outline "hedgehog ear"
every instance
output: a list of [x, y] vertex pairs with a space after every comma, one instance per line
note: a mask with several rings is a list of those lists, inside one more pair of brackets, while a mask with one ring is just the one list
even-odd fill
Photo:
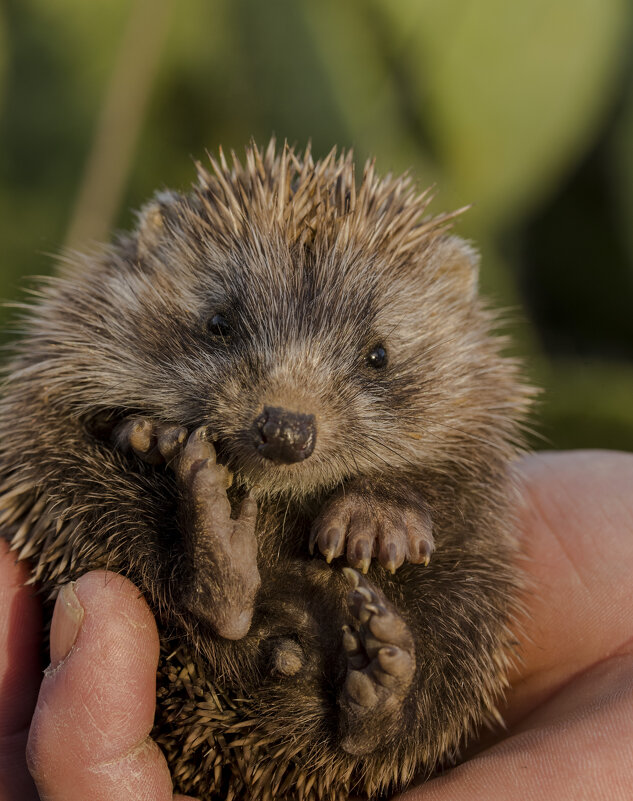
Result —
[[152, 200], [144, 206], [138, 214], [137, 241], [137, 257], [141, 262], [157, 250], [166, 234], [166, 222], [171, 212], [181, 198], [176, 192], [163, 191], [156, 194]]
[[473, 300], [477, 294], [478, 288], [480, 255], [471, 244], [457, 236], [449, 236], [440, 240], [436, 256], [438, 267], [438, 273], [449, 276], [458, 289], [461, 297], [465, 297], [469, 301]]

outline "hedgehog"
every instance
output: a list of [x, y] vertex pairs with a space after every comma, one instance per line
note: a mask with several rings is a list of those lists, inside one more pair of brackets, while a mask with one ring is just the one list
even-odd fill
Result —
[[61, 585], [94, 568], [126, 574], [140, 589], [157, 617], [161, 641], [154, 736], [166, 755], [176, 790], [209, 801], [219, 798], [341, 800], [351, 794], [384, 797], [452, 762], [481, 725], [494, 722], [517, 646], [516, 622], [523, 590], [512, 514], [515, 498], [511, 463], [524, 447], [524, 425], [532, 394], [498, 331], [498, 316], [478, 297], [478, 254], [452, 231], [456, 213], [430, 215], [431, 191], [419, 192], [410, 175], [378, 177], [370, 160], [357, 181], [352, 151], [333, 151], [323, 159], [271, 141], [266, 148], [249, 145], [244, 159], [209, 156], [210, 166], [197, 165], [197, 181], [189, 192], [160, 191], [140, 212], [136, 229], [87, 254], [66, 255], [54, 277], [41, 280], [21, 310], [21, 333], [6, 369], [0, 414], [0, 523], [17, 559], [26, 559], [49, 607]]

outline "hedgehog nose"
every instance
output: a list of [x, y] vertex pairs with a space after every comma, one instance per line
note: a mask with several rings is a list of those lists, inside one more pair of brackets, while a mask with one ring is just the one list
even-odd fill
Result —
[[314, 449], [316, 438], [316, 427], [314, 415], [309, 415], [288, 411], [282, 408], [265, 406], [263, 412], [255, 421], [257, 436], [255, 445], [259, 453], [266, 458], [277, 464], [288, 464], [301, 461], [309, 457]]

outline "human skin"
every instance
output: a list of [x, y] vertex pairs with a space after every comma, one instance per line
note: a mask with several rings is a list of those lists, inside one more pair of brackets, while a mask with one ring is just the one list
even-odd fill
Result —
[[[460, 766], [402, 795], [403, 801], [555, 801], [617, 801], [631, 798], [633, 773], [633, 455], [599, 451], [539, 454], [524, 459], [517, 465], [522, 489], [518, 525], [530, 586], [525, 598], [526, 616], [521, 625], [521, 664], [514, 672], [503, 713], [508, 729], [487, 737]], [[112, 801], [184, 801], [185, 796], [173, 796], [167, 766], [157, 746], [149, 738], [153, 715], [158, 640], [154, 620], [135, 587], [122, 577], [97, 571], [84, 576], [57, 601], [52, 630], [51, 664], [42, 681], [39, 668], [40, 612], [36, 597], [22, 585], [28, 574], [2, 546], [0, 553], [0, 801], [35, 801], [39, 797], [44, 801]]]

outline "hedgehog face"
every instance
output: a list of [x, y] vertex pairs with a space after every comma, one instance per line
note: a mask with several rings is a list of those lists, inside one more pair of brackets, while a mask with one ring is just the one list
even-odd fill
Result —
[[[200, 346], [213, 360], [213, 367], [201, 375], [192, 398], [205, 399], [199, 414], [207, 423], [231, 467], [264, 491], [308, 491], [332, 485], [380, 460], [371, 457], [382, 438], [389, 447], [390, 406], [388, 402], [387, 360], [380, 333], [374, 329], [374, 287], [349, 298], [344, 287], [337, 285], [336, 275], [316, 277], [311, 263], [296, 256], [290, 267], [277, 256], [278, 274], [270, 297], [261, 296], [260, 277], [252, 266], [229, 274], [235, 290], [231, 298], [208, 312], [207, 327], [212, 336]], [[385, 356], [378, 358], [378, 347]]]
[[135, 341], [135, 350], [126, 361], [144, 366], [136, 371], [137, 394], [145, 412], [190, 426], [207, 425], [225, 461], [252, 484], [266, 492], [302, 492], [334, 484], [355, 473], [379, 468], [392, 457], [390, 439], [399, 433], [391, 409], [387, 326], [376, 327], [379, 296], [375, 278], [351, 295], [348, 290], [349, 274], [343, 282], [340, 270], [318, 274], [309, 253], [268, 252], [265, 264], [256, 262], [245, 253], [223, 253], [221, 269], [211, 262], [185, 283], [180, 275], [167, 294], [154, 291], [174, 274], [162, 264], [152, 268], [142, 279], [143, 297], [133, 292], [133, 300], [123, 314], [135, 332], [147, 328], [141, 338], [130, 333], [127, 348]]

